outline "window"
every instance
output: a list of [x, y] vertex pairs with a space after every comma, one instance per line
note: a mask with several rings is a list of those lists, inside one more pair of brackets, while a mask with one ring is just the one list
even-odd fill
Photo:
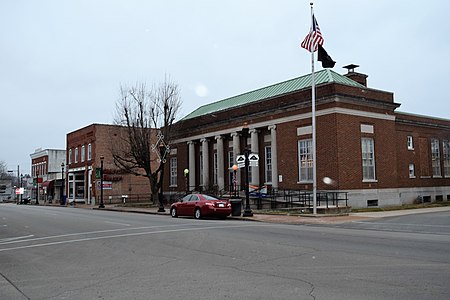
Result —
[[299, 167], [299, 182], [309, 182], [313, 181], [313, 169], [312, 146], [312, 139], [306, 139], [298, 141], [298, 145]]
[[444, 176], [446, 177], [450, 177], [450, 141], [448, 140], [444, 140], [443, 143], [443, 150], [444, 168]]
[[437, 139], [431, 139], [431, 151], [432, 167], [432, 171], [433, 177], [439, 177], [441, 176], [440, 161], [439, 142], [439, 140]]
[[213, 184], [216, 185], [218, 184], [218, 155], [216, 151], [213, 155]]
[[173, 157], [171, 158], [170, 159], [170, 186], [177, 186], [177, 157]]
[[82, 145], [81, 150], [81, 162], [84, 162], [85, 160], [85, 145]]
[[408, 150], [414, 150], [413, 137], [411, 136], [407, 136], [407, 146]]
[[409, 164], [409, 178], [415, 178], [415, 168], [414, 164], [410, 163], [412, 164]]
[[92, 147], [90, 143], [89, 142], [88, 147], [87, 159], [89, 162], [92, 158]]
[[200, 174], [199, 178], [199, 182], [200, 186], [202, 186], [204, 181], [203, 174], [203, 156], [202, 152], [200, 152], [199, 159], [199, 173], [200, 171], [199, 176]]
[[363, 177], [363, 181], [371, 181], [375, 180], [375, 168], [374, 147], [374, 142], [372, 138], [363, 138], [361, 139], [362, 145], [362, 157]]
[[78, 147], [75, 148], [75, 152], [74, 157], [75, 155], [74, 159], [74, 163], [78, 163]]
[[228, 160], [229, 172], [229, 176], [228, 180], [230, 186], [232, 186], [234, 183], [234, 173], [232, 167], [234, 164], [234, 158], [233, 151], [229, 151], [228, 154]]
[[272, 181], [272, 150], [271, 146], [266, 146], [265, 149], [265, 179], [266, 183], [271, 183]]
[[72, 162], [72, 149], [69, 149], [68, 160], [68, 164], [71, 164]]

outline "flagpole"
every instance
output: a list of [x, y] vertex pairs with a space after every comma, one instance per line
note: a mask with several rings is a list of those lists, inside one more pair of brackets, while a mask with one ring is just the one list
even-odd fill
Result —
[[[311, 51], [311, 69], [312, 103], [312, 152], [313, 168], [312, 172], [313, 178], [313, 214], [316, 215], [317, 213], [317, 193], [316, 158], [316, 115], [315, 82], [314, 59], [314, 52], [316, 51]], [[313, 14], [313, 2], [311, 2], [311, 19], [314, 23]]]

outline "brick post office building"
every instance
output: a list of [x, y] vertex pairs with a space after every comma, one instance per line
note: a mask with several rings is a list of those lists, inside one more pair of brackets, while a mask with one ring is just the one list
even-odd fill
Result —
[[104, 202], [108, 203], [112, 202], [116, 203], [122, 201], [122, 195], [127, 195], [130, 200], [137, 201], [149, 201], [150, 197], [150, 186], [147, 178], [125, 173], [119, 170], [114, 164], [112, 153], [112, 146], [118, 143], [120, 137], [126, 134], [127, 128], [114, 125], [92, 124], [67, 134], [66, 146], [67, 150], [66, 186], [66, 190], [68, 201], [83, 202], [94, 205], [99, 204], [100, 196], [100, 183], [101, 183], [99, 171], [101, 167], [101, 157], [103, 157], [103, 190]]
[[[316, 72], [317, 181], [319, 190], [347, 192], [350, 206], [355, 207], [399, 205], [414, 202], [419, 196], [431, 201], [450, 200], [450, 120], [441, 119], [398, 112], [400, 104], [395, 102], [393, 93], [367, 87], [367, 75], [353, 71], [355, 66], [350, 66], [347, 74], [343, 75], [327, 69]], [[189, 186], [189, 190], [210, 190], [225, 191], [233, 184], [234, 176], [231, 166], [235, 164], [236, 156], [243, 153], [245, 145], [251, 152], [259, 155], [258, 165], [250, 168], [249, 181], [254, 186], [267, 186], [273, 190], [311, 190], [313, 182], [312, 175], [312, 152], [311, 75], [307, 75], [199, 107], [176, 124], [176, 136], [167, 165], [166, 190], [183, 191]], [[240, 168], [236, 175], [237, 184], [243, 187], [243, 175]], [[186, 179], [183, 171], [187, 168], [189, 172]], [[322, 178], [331, 178], [324, 182]]]

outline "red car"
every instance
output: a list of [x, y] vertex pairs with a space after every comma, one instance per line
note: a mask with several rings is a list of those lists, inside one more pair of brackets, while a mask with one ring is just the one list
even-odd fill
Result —
[[177, 202], [172, 204], [170, 208], [170, 213], [172, 217], [185, 216], [194, 216], [194, 218], [199, 219], [203, 217], [207, 217], [211, 216], [218, 217], [224, 219], [231, 214], [231, 204], [226, 200], [221, 200], [211, 196], [203, 194], [188, 194], [182, 198]]

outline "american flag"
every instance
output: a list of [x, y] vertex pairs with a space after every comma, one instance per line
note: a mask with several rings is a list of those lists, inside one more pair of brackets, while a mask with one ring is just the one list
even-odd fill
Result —
[[313, 14], [312, 19], [312, 24], [311, 29], [310, 31], [301, 44], [301, 47], [311, 52], [313, 52], [317, 51], [319, 43], [322, 47], [322, 45], [324, 41], [318, 24]]

